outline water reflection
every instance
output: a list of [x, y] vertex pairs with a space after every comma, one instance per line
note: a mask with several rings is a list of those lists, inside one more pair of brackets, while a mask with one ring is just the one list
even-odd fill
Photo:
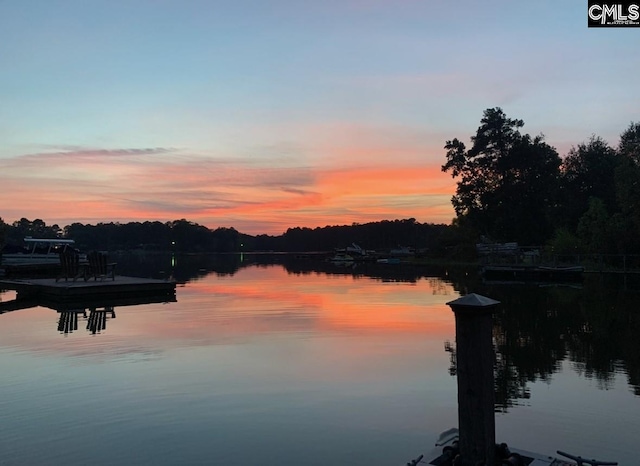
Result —
[[87, 310], [82, 309], [78, 310], [62, 311], [60, 313], [58, 324], [58, 331], [65, 334], [68, 334], [78, 330], [78, 314], [83, 314], [85, 320], [87, 316], [86, 311]]
[[[483, 282], [475, 269], [438, 266], [395, 266], [365, 263], [346, 268], [312, 257], [299, 258], [289, 254], [191, 255], [132, 254], [117, 258], [123, 273], [156, 278], [172, 275], [181, 283], [188, 283], [191, 296], [203, 296], [202, 300], [186, 306], [185, 325], [190, 328], [196, 321], [218, 319], [221, 326], [266, 328], [278, 321], [297, 328], [301, 326], [360, 325], [381, 328], [390, 324], [384, 315], [395, 312], [387, 307], [378, 313], [361, 307], [366, 298], [354, 295], [352, 300], [344, 300], [348, 293], [340, 288], [347, 282], [331, 282], [331, 289], [279, 290], [275, 283], [291, 276], [349, 277], [353, 280], [372, 279], [381, 283], [418, 283], [422, 280], [429, 281], [428, 294], [437, 295], [479, 293], [501, 301], [494, 320], [495, 369], [497, 410], [506, 411], [512, 406], [530, 403], [530, 384], [541, 381], [548, 384], [561, 369], [563, 361], [569, 361], [573, 370], [580, 375], [597, 382], [602, 389], [610, 389], [617, 374], [624, 374], [633, 393], [640, 396], [640, 339], [636, 338], [640, 327], [640, 316], [636, 311], [640, 298], [640, 280], [631, 276], [617, 278], [604, 275], [587, 275], [582, 287], [554, 286], [508, 285]], [[170, 301], [176, 298], [114, 300], [107, 302], [50, 303], [19, 296], [15, 301], [0, 303], [0, 313], [33, 306], [45, 306], [60, 312], [59, 327], [62, 334], [77, 330], [78, 311], [83, 320], [86, 312], [95, 309], [95, 318], [85, 317], [91, 324], [87, 330], [97, 334], [105, 329], [112, 309], [118, 306]], [[244, 311], [253, 307], [257, 298], [269, 313], [248, 316]], [[455, 355], [453, 343], [449, 341], [444, 343], [451, 356], [450, 374], [455, 375]], [[332, 303], [339, 313], [309, 311], [326, 303]], [[207, 309], [212, 303], [231, 306], [213, 313], [194, 315]], [[213, 278], [235, 277], [243, 270], [251, 280], [217, 280]], [[378, 293], [384, 290], [372, 291], [369, 284], [367, 293]], [[267, 275], [279, 276], [265, 281]], [[323, 288], [328, 284], [321, 278]]]
[[[359, 266], [348, 271], [320, 261], [245, 256], [243, 263], [232, 257], [178, 256], [172, 270], [170, 258], [153, 257], [147, 265], [141, 256], [117, 260], [126, 275], [147, 276], [162, 272], [182, 280], [177, 304], [139, 306], [114, 296], [110, 301], [53, 303], [13, 300], [13, 293], [5, 293], [0, 308], [39, 307], [31, 311], [0, 316], [0, 358], [5, 382], [0, 388], [6, 421], [0, 445], [10, 464], [86, 464], [94, 460], [101, 441], [114, 446], [98, 456], [96, 464], [131, 464], [131, 451], [141, 452], [149, 464], [250, 464], [256, 451], [265, 452], [270, 464], [294, 464], [299, 457], [313, 458], [312, 464], [394, 464], [430, 444], [437, 433], [455, 424], [455, 379], [455, 364], [449, 365], [448, 356], [453, 357], [453, 313], [444, 303], [472, 291], [501, 300], [494, 324], [498, 410], [510, 413], [496, 417], [502, 440], [529, 449], [552, 453], [558, 447], [589, 453], [569, 443], [610, 444], [625, 454], [602, 454], [619, 460], [633, 456], [639, 405], [627, 388], [638, 390], [637, 296], [612, 283], [588, 276], [582, 289], [501, 286], [482, 283], [474, 269], [434, 267]], [[96, 433], [74, 450], [79, 459], [68, 461], [69, 451], [59, 439], [72, 439], [84, 434], [88, 426]], [[26, 457], [33, 452], [56, 453], [58, 461]], [[79, 387], [84, 387], [69, 405], [58, 402]], [[88, 327], [91, 309], [97, 310], [94, 328]], [[600, 432], [603, 419], [609, 424], [606, 437]], [[349, 460], [371, 454], [358, 463]], [[60, 416], [46, 415], [59, 408]], [[447, 340], [451, 353], [442, 351]]]
[[89, 313], [87, 316], [87, 309], [80, 309], [64, 311], [59, 311], [58, 331], [64, 334], [68, 334], [78, 330], [78, 317], [80, 313], [86, 321], [86, 330], [93, 334], [100, 333], [106, 329], [107, 319], [116, 317], [114, 306], [108, 306], [101, 309], [92, 308], [88, 309]]
[[[279, 265], [290, 275], [306, 275], [317, 274], [369, 278], [385, 282], [417, 283], [421, 279], [431, 280], [430, 293], [446, 293], [451, 287], [461, 295], [474, 292], [486, 295], [502, 302], [495, 317], [494, 338], [496, 353], [496, 391], [497, 409], [504, 411], [516, 404], [526, 404], [531, 395], [528, 384], [540, 381], [549, 382], [559, 370], [563, 361], [568, 360], [577, 373], [587, 378], [596, 380], [603, 389], [610, 387], [616, 374], [625, 374], [634, 393], [640, 396], [640, 339], [636, 338], [640, 327], [640, 317], [635, 310], [640, 302], [640, 277], [626, 275], [618, 277], [597, 274], [587, 275], [582, 286], [544, 286], [528, 284], [506, 284], [483, 282], [475, 268], [440, 266], [394, 266], [371, 263], [358, 263], [349, 268], [339, 267], [318, 257], [308, 256], [302, 258], [287, 254], [222, 255], [169, 256], [153, 256], [151, 260], [158, 270], [169, 270], [180, 282], [197, 282], [212, 274], [221, 277], [234, 275], [243, 269]], [[134, 256], [129, 265], [126, 258], [118, 261], [125, 266], [144, 263], [150, 258]], [[455, 375], [455, 356], [452, 351], [451, 373]]]
[[57, 331], [64, 335], [68, 335], [79, 329], [79, 316], [86, 321], [86, 330], [93, 335], [99, 334], [105, 330], [109, 319], [116, 319], [115, 306], [133, 306], [146, 304], [176, 302], [175, 290], [167, 292], [139, 293], [135, 295], [121, 296], [76, 297], [51, 299], [27, 294], [17, 293], [14, 299], [8, 301], [0, 302], [0, 314], [26, 309], [41, 307], [52, 309], [58, 313]]
[[[393, 266], [358, 262], [354, 267], [345, 268], [313, 257], [300, 258], [286, 254], [276, 255], [256, 254], [240, 255], [220, 255], [182, 256], [174, 259], [172, 273], [182, 282], [203, 280], [206, 275], [231, 276], [248, 267], [264, 267], [279, 265], [290, 275], [322, 274], [376, 279], [382, 282], [398, 282], [415, 283], [422, 279], [431, 280], [430, 291], [434, 294], [451, 287], [462, 295], [475, 291], [503, 302], [495, 315], [494, 338], [496, 353], [496, 391], [497, 409], [504, 411], [515, 404], [526, 404], [531, 395], [528, 384], [540, 381], [549, 382], [560, 369], [562, 361], [569, 360], [574, 370], [585, 377], [596, 380], [603, 389], [610, 387], [616, 374], [624, 373], [634, 394], [640, 395], [640, 339], [635, 338], [640, 328], [640, 317], [635, 311], [640, 301], [640, 280], [633, 276], [614, 277], [603, 275], [587, 275], [582, 286], [542, 286], [527, 284], [507, 285], [483, 282], [476, 269], [439, 266]], [[450, 372], [455, 375], [455, 357]]]
[[[582, 288], [562, 286], [492, 285], [476, 283], [474, 289], [501, 302], [494, 316], [494, 331], [496, 399], [496, 410], [506, 412], [511, 406], [527, 404], [531, 396], [530, 384], [539, 381], [550, 384], [554, 375], [562, 370], [562, 361], [570, 361], [572, 369], [581, 376], [595, 380], [599, 388], [606, 390], [612, 388], [617, 374], [624, 374], [633, 393], [640, 396], [640, 341], [637, 337], [640, 327], [640, 316], [637, 312], [640, 295], [626, 290], [615, 278], [601, 275], [587, 275]], [[455, 375], [455, 350], [452, 343], [447, 341], [444, 348], [451, 356], [450, 374]], [[623, 283], [628, 287], [629, 279]]]
[[447, 278], [448, 271], [446, 266], [433, 266], [409, 267], [397, 265], [370, 263], [372, 262], [355, 263], [349, 267], [343, 267], [324, 259], [322, 255], [309, 255], [301, 257], [291, 254], [201, 254], [189, 255], [136, 253], [117, 256], [118, 268], [123, 275], [129, 275], [153, 278], [163, 278], [170, 276], [182, 284], [203, 279], [211, 274], [220, 277], [233, 276], [247, 268], [280, 266], [290, 275], [318, 274], [360, 277], [366, 277], [398, 282], [416, 282], [422, 278], [437, 277]]

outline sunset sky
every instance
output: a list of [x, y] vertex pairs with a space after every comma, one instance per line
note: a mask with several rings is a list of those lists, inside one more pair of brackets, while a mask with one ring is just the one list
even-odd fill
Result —
[[587, 3], [583, 0], [546, 1], [342, 0], [24, 0], [0, 2], [0, 217], [7, 223], [24, 217], [57, 224], [186, 219], [213, 228], [230, 226], [248, 234], [279, 234], [293, 226], [321, 226], [413, 217], [422, 222], [449, 223], [454, 215], [450, 202], [456, 182], [442, 172], [445, 140], [457, 137], [467, 142], [487, 108], [500, 106], [509, 117], [524, 119], [526, 133], [540, 134], [564, 156], [569, 148], [596, 134], [614, 145], [631, 121], [639, 121], [640, 28], [587, 28]]

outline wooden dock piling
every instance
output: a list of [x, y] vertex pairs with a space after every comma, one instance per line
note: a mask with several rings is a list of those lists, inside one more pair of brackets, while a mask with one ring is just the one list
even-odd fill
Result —
[[461, 466], [474, 466], [478, 464], [493, 465], [495, 461], [494, 371], [493, 373], [494, 353], [492, 341], [492, 328], [493, 324], [492, 313], [499, 301], [475, 294], [470, 294], [448, 303], [455, 315], [456, 327], [456, 340], [458, 400], [459, 442]]

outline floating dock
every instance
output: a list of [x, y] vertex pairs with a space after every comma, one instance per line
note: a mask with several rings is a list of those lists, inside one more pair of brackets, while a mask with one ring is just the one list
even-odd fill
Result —
[[175, 293], [176, 282], [171, 280], [162, 280], [123, 276], [116, 276], [112, 279], [96, 280], [90, 279], [86, 281], [82, 279], [74, 280], [58, 280], [51, 278], [0, 279], [0, 289], [16, 290], [21, 296], [36, 297], [40, 299], [59, 301], [90, 299], [109, 297], [119, 297], [149, 294], [155, 295], [167, 293], [168, 294]]

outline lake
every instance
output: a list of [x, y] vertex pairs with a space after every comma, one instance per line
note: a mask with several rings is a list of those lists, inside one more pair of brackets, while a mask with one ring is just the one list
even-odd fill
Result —
[[[639, 464], [640, 400], [640, 287], [631, 277], [587, 275], [581, 284], [570, 286], [509, 285], [482, 283], [475, 270], [376, 265], [342, 266], [289, 256], [130, 256], [118, 257], [118, 274], [155, 277], [172, 276], [177, 280], [176, 301], [120, 306], [99, 315], [99, 320], [77, 313], [77, 329], [68, 315], [40, 306], [0, 314], [0, 465], [200, 465], [401, 465], [431, 449], [439, 433], [457, 425], [457, 400], [454, 317], [446, 303], [472, 291], [502, 301], [494, 317], [494, 343], [496, 351], [496, 439], [511, 446], [548, 454], [560, 450], [626, 465]], [[9, 305], [16, 292], [1, 291], [0, 306]]]

